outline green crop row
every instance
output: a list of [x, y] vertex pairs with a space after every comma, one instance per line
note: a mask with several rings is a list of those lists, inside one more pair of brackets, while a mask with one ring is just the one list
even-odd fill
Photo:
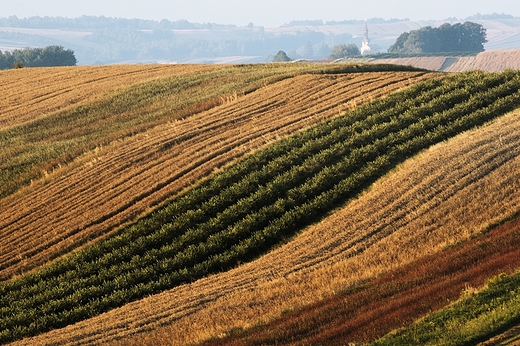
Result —
[[197, 186], [114, 236], [93, 245], [37, 272], [0, 286], [0, 341], [8, 341], [66, 325], [95, 315], [126, 303], [234, 266], [238, 262], [254, 259], [355, 196], [397, 164], [425, 148], [510, 111], [520, 105], [520, 75], [512, 72], [498, 74], [468, 73], [431, 80], [362, 107], [282, 141], [254, 154]]

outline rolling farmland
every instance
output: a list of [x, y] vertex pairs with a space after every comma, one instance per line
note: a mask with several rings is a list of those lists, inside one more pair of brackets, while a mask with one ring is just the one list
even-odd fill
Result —
[[[33, 104], [34, 115], [17, 121], [10, 117], [0, 135], [7, 150], [1, 161], [6, 183], [12, 177], [22, 177], [2, 193], [0, 276], [0, 340], [11, 341], [37, 334], [41, 335], [17, 343], [116, 343], [154, 343], [167, 337], [180, 343], [197, 342], [279, 316], [280, 312], [313, 303], [429, 255], [434, 256], [447, 246], [464, 241], [519, 215], [519, 116], [514, 111], [520, 104], [520, 77], [513, 71], [497, 74], [479, 72], [451, 75], [398, 70], [392, 66], [276, 64], [272, 65], [213, 67], [163, 67], [166, 77], [153, 69], [149, 74], [128, 69], [119, 75], [144, 73], [140, 78], [125, 77], [132, 84], [116, 90], [106, 84], [98, 93], [86, 83], [86, 97], [74, 101], [63, 91], [63, 107]], [[50, 153], [34, 158], [29, 153], [35, 149]], [[63, 127], [64, 118], [71, 120], [71, 127]], [[36, 116], [39, 109], [47, 109], [45, 116]], [[453, 292], [460, 285], [448, 282]]]
[[[319, 77], [300, 76], [273, 84], [268, 88], [183, 120], [171, 122], [138, 135], [96, 150], [58, 171], [53, 176], [2, 200], [3, 216], [0, 222], [1, 234], [0, 278], [6, 279], [17, 273], [30, 269], [82, 244], [88, 240], [105, 234], [168, 198], [227, 163], [261, 146], [302, 128], [336, 116], [343, 110], [430, 76], [423, 73], [396, 73], [388, 72]], [[344, 96], [346, 88], [356, 89]]]
[[[178, 341], [179, 346], [191, 340], [201, 340], [238, 328], [251, 325], [250, 321], [268, 321], [287, 309], [306, 305], [374, 277], [430, 254], [437, 253], [446, 246], [466, 239], [490, 227], [489, 220], [496, 222], [511, 217], [513, 211], [519, 208], [519, 140], [520, 119], [516, 113], [511, 114], [490, 126], [470, 134], [464, 134], [447, 143], [443, 143], [408, 161], [362, 196], [321, 222], [311, 227], [293, 240], [258, 260], [225, 273], [195, 282], [126, 306], [84, 323], [78, 324], [36, 340], [59, 340], [59, 334], [64, 340], [82, 337], [82, 342], [100, 342], [171, 322], [171, 327], [165, 327], [158, 335], [156, 330], [136, 340], [135, 344], [154, 344], [154, 340], [165, 338]], [[502, 151], [491, 154], [499, 144], [497, 139], [505, 128]], [[454, 288], [456, 298], [464, 287], [464, 282]], [[459, 170], [461, 156], [466, 159], [465, 170]], [[438, 199], [431, 199], [444, 190], [444, 203]], [[378, 238], [375, 229], [391, 236]], [[452, 169], [456, 173], [447, 176], [445, 172]], [[502, 209], [492, 208], [498, 204]], [[372, 215], [371, 210], [380, 211]], [[128, 338], [121, 344], [128, 344]]]

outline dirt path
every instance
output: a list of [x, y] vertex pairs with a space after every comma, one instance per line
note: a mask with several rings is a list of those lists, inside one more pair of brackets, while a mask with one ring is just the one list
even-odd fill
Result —
[[289, 242], [257, 260], [225, 273], [211, 276], [135, 302], [92, 319], [68, 327], [15, 343], [16, 345], [33, 344], [95, 344], [111, 342], [124, 337], [123, 344], [153, 344], [161, 339], [178, 345], [200, 341], [227, 331], [235, 327], [243, 327], [278, 316], [283, 310], [311, 303], [345, 288], [366, 278], [372, 277], [469, 237], [520, 211], [520, 113], [505, 116], [490, 125], [437, 145], [403, 164], [395, 171], [377, 183], [363, 195], [318, 224], [312, 226]]

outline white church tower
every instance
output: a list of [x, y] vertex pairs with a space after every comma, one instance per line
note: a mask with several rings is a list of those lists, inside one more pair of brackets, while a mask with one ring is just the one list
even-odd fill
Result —
[[367, 21], [365, 21], [365, 26], [364, 37], [362, 42], [362, 46], [360, 51], [362, 55], [369, 54], [371, 49], [369, 45], [370, 42], [368, 34], [369, 33], [368, 28]]

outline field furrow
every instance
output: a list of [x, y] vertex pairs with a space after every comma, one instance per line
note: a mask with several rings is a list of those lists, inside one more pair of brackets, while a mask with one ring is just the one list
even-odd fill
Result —
[[0, 222], [0, 275], [4, 280], [17, 273], [28, 270], [78, 246], [109, 232], [175, 194], [229, 162], [265, 144], [323, 120], [339, 115], [343, 110], [381, 95], [431, 77], [426, 73], [372, 73], [318, 76], [298, 76], [269, 86], [203, 113], [157, 127], [146, 132], [99, 149], [11, 196], [2, 200], [2, 218]]
[[209, 68], [205, 66], [195, 66], [187, 65], [183, 69], [176, 66], [161, 65], [151, 66], [123, 65], [116, 68], [108, 66], [93, 69], [89, 67], [67, 67], [58, 69], [44, 68], [12, 70], [0, 72], [1, 80], [7, 87], [2, 87], [3, 96], [0, 100], [0, 128], [6, 128], [33, 120], [43, 116], [48, 113], [71, 106], [80, 104], [85, 101], [92, 101], [92, 97], [99, 96], [116, 88], [144, 82], [154, 78], [172, 76]]
[[[429, 149], [413, 159], [407, 161], [361, 196], [318, 224], [312, 226], [289, 242], [257, 260], [221, 274], [211, 276], [129, 304], [83, 322], [15, 343], [17, 345], [36, 343], [45, 344], [91, 344], [109, 342], [139, 333], [144, 335], [133, 339], [136, 344], [150, 344], [160, 339], [183, 344], [200, 341], [238, 327], [243, 328], [260, 321], [266, 321], [278, 315], [285, 309], [308, 304], [369, 278], [466, 239], [520, 212], [520, 113], [511, 113], [482, 128], [465, 133]], [[153, 327], [154, 332], [146, 334]]]

